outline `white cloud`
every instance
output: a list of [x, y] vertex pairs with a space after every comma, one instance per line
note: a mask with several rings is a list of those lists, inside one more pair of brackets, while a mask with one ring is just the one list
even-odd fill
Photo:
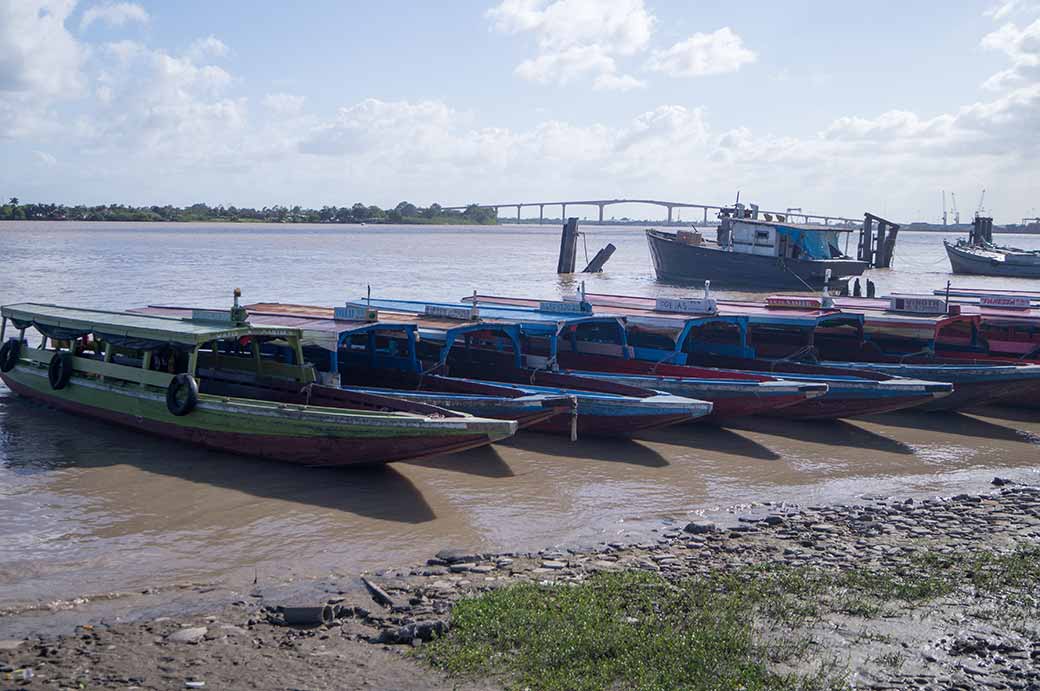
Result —
[[507, 0], [486, 13], [496, 29], [508, 33], [534, 31], [541, 49], [556, 51], [576, 46], [597, 44], [623, 55], [630, 55], [643, 49], [649, 41], [656, 19], [645, 7], [643, 0], [556, 0], [552, 2], [524, 0]]
[[93, 24], [99, 21], [110, 26], [118, 27], [134, 22], [146, 24], [150, 18], [146, 10], [139, 4], [128, 2], [107, 2], [89, 8], [83, 13], [80, 23], [80, 30], [85, 31]]
[[263, 105], [272, 111], [276, 113], [288, 115], [295, 115], [301, 113], [306, 99], [303, 96], [279, 92], [266, 94], [263, 99]]
[[1040, 3], [1035, 0], [1004, 0], [991, 7], [984, 12], [984, 15], [993, 18], [996, 22], [1013, 14], [1035, 10], [1040, 8]]
[[1016, 24], [1009, 23], [983, 37], [980, 44], [983, 48], [1005, 53], [1011, 61], [1011, 66], [990, 77], [984, 84], [987, 89], [998, 90], [1025, 81], [1040, 81], [1040, 19], [1020, 30]]
[[542, 84], [569, 84], [580, 78], [588, 79], [596, 90], [627, 90], [644, 85], [634, 76], [619, 74], [615, 56], [628, 56], [644, 50], [649, 42], [656, 19], [646, 8], [642, 0], [506, 0], [486, 13], [494, 29], [504, 33], [531, 32], [536, 39], [538, 54], [520, 63], [514, 72], [523, 79]]
[[217, 58], [227, 56], [230, 52], [229, 48], [223, 42], [212, 35], [198, 39], [192, 42], [185, 54], [190, 59], [197, 62], [202, 61], [208, 58]]
[[199, 62], [191, 56], [175, 56], [128, 40], [104, 45], [98, 53], [98, 60], [102, 68], [95, 93], [99, 109], [85, 126], [87, 142], [96, 150], [120, 150], [136, 156], [163, 155], [170, 161], [201, 159], [220, 156], [241, 143], [238, 138], [246, 126], [246, 100], [228, 96], [227, 92], [233, 81], [232, 75], [220, 67]]
[[675, 77], [695, 77], [728, 73], [737, 71], [744, 65], [754, 62], [757, 58], [756, 53], [745, 47], [742, 38], [728, 27], [724, 27], [710, 34], [696, 33], [686, 40], [675, 44], [666, 50], [654, 51], [647, 64], [648, 69]]
[[86, 53], [64, 25], [75, 4], [74, 0], [18, 0], [0, 3], [0, 92], [20, 92], [42, 97], [62, 96], [77, 92], [82, 86], [81, 67]]
[[597, 45], [575, 46], [561, 52], [542, 54], [534, 58], [523, 61], [515, 70], [516, 74], [526, 80], [542, 84], [556, 84], [565, 85], [582, 78], [593, 77], [594, 88], [605, 90], [624, 90], [644, 86], [639, 80], [627, 75], [618, 75], [615, 59]]

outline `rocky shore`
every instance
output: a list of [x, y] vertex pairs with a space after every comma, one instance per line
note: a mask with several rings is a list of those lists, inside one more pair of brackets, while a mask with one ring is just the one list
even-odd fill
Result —
[[445, 548], [420, 567], [365, 574], [363, 590], [350, 583], [326, 602], [274, 602], [256, 595], [210, 615], [115, 624], [85, 623], [72, 635], [0, 642], [1, 688], [256, 688], [260, 689], [449, 688], [499, 688], [515, 681], [509, 669], [488, 666], [489, 674], [448, 677], [441, 656], [424, 653], [455, 636], [453, 615], [459, 602], [520, 584], [581, 585], [607, 574], [644, 573], [666, 583], [686, 583], [727, 574], [779, 584], [775, 600], [800, 604], [796, 618], [772, 613], [755, 624], [755, 636], [770, 646], [781, 640], [800, 640], [798, 652], [765, 661], [776, 672], [806, 679], [825, 666], [827, 686], [878, 689], [1040, 689], [1040, 489], [996, 478], [992, 492], [922, 500], [872, 497], [851, 505], [807, 507], [763, 503], [723, 523], [696, 521], [661, 529], [653, 541], [531, 553], [478, 554]]

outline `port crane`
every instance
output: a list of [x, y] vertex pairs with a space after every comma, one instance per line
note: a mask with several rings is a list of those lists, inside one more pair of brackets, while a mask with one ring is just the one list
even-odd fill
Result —
[[975, 212], [975, 216], [977, 217], [981, 216], [984, 210], [984, 200], [986, 192], [986, 188], [982, 188], [977, 208]]
[[960, 217], [959, 212], [956, 205], [956, 194], [951, 191], [951, 199], [952, 209], [954, 220], [955, 225], [960, 225]]

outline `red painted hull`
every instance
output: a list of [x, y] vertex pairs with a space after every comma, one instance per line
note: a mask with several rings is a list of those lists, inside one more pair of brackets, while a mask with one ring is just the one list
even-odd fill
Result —
[[876, 399], [853, 399], [841, 398], [831, 399], [827, 396], [804, 401], [796, 405], [785, 408], [776, 412], [775, 417], [794, 419], [811, 420], [833, 419], [855, 417], [894, 411], [921, 405], [934, 399], [931, 394], [891, 397]]
[[484, 435], [470, 436], [390, 438], [289, 437], [276, 435], [257, 435], [184, 428], [174, 424], [139, 419], [133, 416], [87, 406], [44, 394], [3, 376], [4, 383], [13, 391], [27, 398], [40, 401], [58, 409], [172, 439], [215, 450], [241, 455], [258, 457], [310, 466], [372, 465], [404, 460], [408, 460], [461, 451], [487, 444], [489, 440]]
[[[722, 373], [709, 368], [587, 354], [562, 353], [557, 356], [560, 363], [573, 370], [589, 370], [599, 372], [685, 378], [732, 380], [750, 383], [773, 381], [777, 378], [757, 373], [732, 371]], [[775, 394], [777, 395], [753, 393], [747, 395], [733, 394], [722, 394], [706, 390], [679, 394], [712, 402], [712, 412], [702, 419], [706, 421], [716, 421], [728, 418], [767, 414], [805, 402], [809, 395], [805, 393]], [[577, 377], [581, 373], [573, 372]]]
[[793, 395], [789, 396], [773, 396], [766, 398], [720, 398], [712, 399], [713, 406], [712, 413], [704, 419], [708, 421], [737, 417], [743, 417], [755, 415], [774, 414], [781, 416], [799, 404], [810, 403], [815, 399], [808, 399], [803, 395]]

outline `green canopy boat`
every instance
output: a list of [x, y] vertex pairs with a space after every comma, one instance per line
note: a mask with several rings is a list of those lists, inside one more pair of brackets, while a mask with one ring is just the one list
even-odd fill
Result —
[[[299, 329], [251, 325], [235, 291], [235, 305], [228, 311], [197, 311], [188, 319], [27, 303], [0, 307], [0, 341], [11, 326], [19, 333], [0, 346], [0, 379], [14, 392], [57, 408], [214, 449], [310, 465], [371, 464], [417, 458], [481, 446], [512, 435], [517, 428], [513, 421], [483, 419], [443, 409], [379, 396], [353, 394], [317, 384], [314, 367], [304, 362]], [[275, 359], [262, 353], [261, 344], [280, 344], [278, 351], [292, 356]], [[36, 348], [26, 338], [31, 328], [43, 337]]]

